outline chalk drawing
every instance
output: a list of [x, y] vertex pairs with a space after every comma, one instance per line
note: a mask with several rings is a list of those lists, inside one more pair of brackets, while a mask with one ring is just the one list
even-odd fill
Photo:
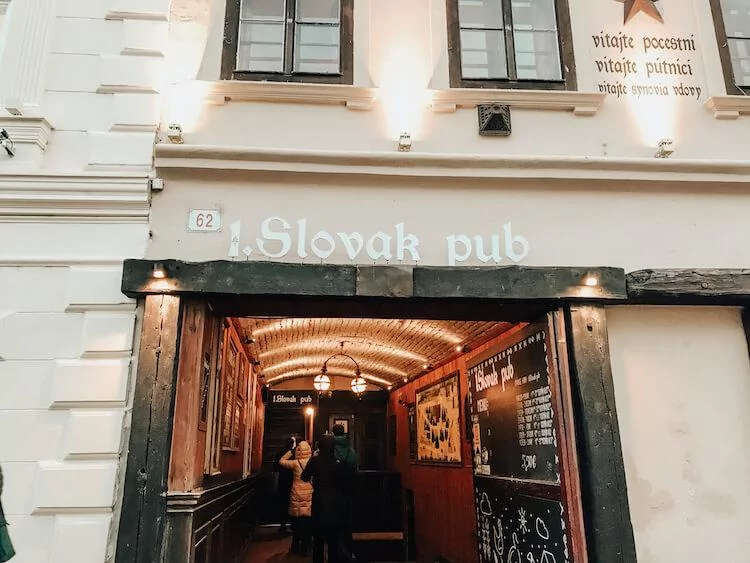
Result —
[[549, 540], [550, 534], [546, 524], [540, 517], [536, 517], [536, 531], [539, 536], [540, 537], [545, 540]]

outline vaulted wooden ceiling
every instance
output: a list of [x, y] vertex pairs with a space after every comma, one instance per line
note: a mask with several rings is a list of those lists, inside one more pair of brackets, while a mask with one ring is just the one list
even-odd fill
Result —
[[[344, 318], [239, 318], [238, 324], [242, 338], [252, 358], [260, 363], [259, 368], [270, 386], [288, 379], [319, 375], [324, 362], [332, 355], [343, 352], [356, 360], [365, 379], [369, 382], [382, 387], [387, 387], [414, 377], [459, 355], [465, 347], [471, 348], [509, 329], [512, 324], [492, 322]], [[355, 364], [346, 357], [335, 357], [328, 362], [328, 375], [355, 377]]]

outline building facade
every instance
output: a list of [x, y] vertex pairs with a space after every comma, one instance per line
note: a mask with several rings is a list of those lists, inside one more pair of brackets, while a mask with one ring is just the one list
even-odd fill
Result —
[[121, 294], [124, 259], [255, 262], [457, 268], [516, 266], [623, 270], [633, 291], [616, 300], [589, 288], [575, 298], [604, 307], [628, 516], [638, 561], [742, 561], [742, 532], [750, 521], [750, 490], [742, 481], [750, 463], [746, 450], [750, 373], [745, 306], [750, 298], [747, 147], [750, 75], [750, 4], [742, 0], [599, 1], [343, 0], [309, 2], [246, 0], [14, 0], [1, 4], [0, 101], [6, 110], [0, 121], [14, 145], [14, 156], [0, 154], [3, 203], [0, 252], [3, 305], [0, 311], [0, 458], [6, 478], [4, 506], [21, 561], [114, 561], [125, 482], [132, 400], [135, 391], [140, 303]]

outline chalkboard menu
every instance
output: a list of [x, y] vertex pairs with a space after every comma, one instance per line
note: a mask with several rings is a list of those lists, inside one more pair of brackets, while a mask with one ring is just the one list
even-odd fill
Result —
[[471, 396], [473, 451], [475, 474], [558, 482], [560, 478], [554, 425], [547, 338], [547, 325], [534, 325], [533, 330], [528, 330], [502, 348], [489, 351], [488, 355], [481, 356], [468, 368], [469, 390]]
[[540, 322], [529, 326], [473, 359], [467, 366], [469, 385], [478, 547], [480, 563], [571, 563], [573, 559], [562, 486], [560, 457], [556, 432], [557, 364], [551, 349], [554, 341], [550, 333], [550, 322]]
[[475, 479], [479, 563], [565, 563], [571, 560], [567, 536], [563, 504], [557, 500], [526, 495], [504, 487], [501, 480], [481, 477]]

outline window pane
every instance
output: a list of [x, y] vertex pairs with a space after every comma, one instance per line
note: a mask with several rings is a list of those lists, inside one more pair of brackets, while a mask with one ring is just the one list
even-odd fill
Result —
[[557, 36], [557, 32], [541, 31], [515, 31], [514, 36], [516, 55], [516, 62], [517, 76], [519, 80], [558, 80], [562, 79]]
[[284, 24], [263, 24], [242, 22], [240, 26], [240, 34], [238, 50], [237, 70], [265, 72], [283, 72], [283, 48]]
[[737, 37], [750, 37], [750, 0], [721, 0], [721, 4], [726, 30], [726, 34], [728, 38]]
[[297, 0], [297, 21], [302, 22], [314, 22], [339, 23], [340, 13], [339, 0]]
[[746, 39], [729, 39], [728, 43], [731, 55], [734, 78], [737, 85], [742, 86], [750, 86], [750, 40]]
[[339, 26], [297, 24], [296, 29], [294, 65], [294, 72], [326, 74], [339, 74]]
[[248, 19], [259, 20], [283, 21], [285, 17], [285, 0], [242, 0], [241, 7], [241, 20], [250, 20]]
[[554, 0], [512, 0], [513, 26], [515, 30], [556, 30], [557, 26]]
[[503, 25], [503, 17], [501, 4], [501, 0], [459, 0], [459, 19], [461, 27], [484, 28], [502, 29]]
[[461, 30], [460, 38], [461, 42], [461, 55], [462, 77], [467, 78], [508, 78], [505, 45], [504, 32], [500, 31], [466, 30]]

